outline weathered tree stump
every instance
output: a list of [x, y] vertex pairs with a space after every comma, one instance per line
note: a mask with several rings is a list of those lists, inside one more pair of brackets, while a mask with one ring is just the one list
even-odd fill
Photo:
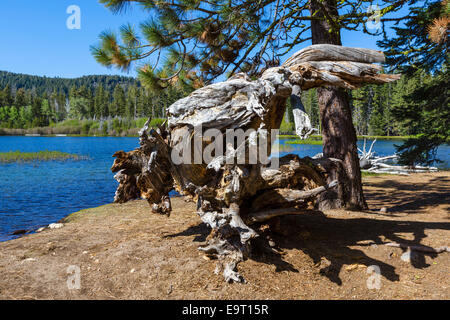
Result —
[[[115, 198], [118, 203], [138, 198], [148, 199], [153, 212], [169, 215], [171, 209], [169, 192], [175, 190], [197, 202], [197, 215], [213, 229], [206, 245], [198, 248], [207, 254], [218, 258], [226, 281], [243, 281], [236, 269], [238, 263], [248, 257], [251, 240], [259, 235], [251, 226], [276, 217], [289, 214], [300, 214], [307, 209], [328, 207], [342, 204], [348, 183], [342, 179], [342, 164], [338, 159], [312, 158], [301, 159], [295, 155], [288, 155], [279, 159], [275, 157], [267, 161], [255, 156], [254, 152], [271, 151], [271, 140], [276, 133], [271, 130], [279, 128], [286, 108], [286, 102], [296, 86], [303, 90], [324, 85], [334, 85], [349, 89], [360, 87], [365, 83], [383, 83], [398, 79], [397, 75], [379, 74], [380, 67], [368, 63], [384, 61], [383, 53], [371, 50], [324, 45], [315, 45], [300, 51], [286, 61], [284, 65], [266, 70], [258, 80], [252, 81], [244, 74], [238, 74], [225, 81], [201, 88], [171, 105], [167, 112], [168, 122], [156, 129], [148, 129], [149, 121], [140, 132], [140, 147], [130, 152], [119, 151], [114, 154], [115, 160], [111, 169], [119, 183]], [[294, 118], [303, 139], [312, 131], [309, 125], [298, 121], [310, 121], [303, 115]]]

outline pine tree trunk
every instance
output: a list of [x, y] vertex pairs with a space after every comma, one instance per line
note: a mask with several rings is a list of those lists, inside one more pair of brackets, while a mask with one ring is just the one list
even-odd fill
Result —
[[[357, 139], [355, 130], [352, 121], [348, 95], [346, 91], [333, 86], [318, 88], [318, 95], [323, 141], [323, 152], [325, 157], [337, 158], [343, 161], [345, 174], [348, 181], [348, 188], [342, 192], [341, 196], [344, 199], [329, 199], [327, 207], [331, 208], [339, 207], [343, 205], [351, 208], [360, 209], [368, 208], [364, 197], [362, 187], [361, 174], [356, 143]], [[322, 1], [314, 0], [310, 0], [310, 7], [311, 13], [317, 12], [315, 16], [320, 19], [311, 21], [312, 44], [327, 44], [342, 45], [340, 35], [340, 31], [339, 27], [334, 25], [327, 17], [333, 18], [338, 16], [336, 0], [326, 0]]]

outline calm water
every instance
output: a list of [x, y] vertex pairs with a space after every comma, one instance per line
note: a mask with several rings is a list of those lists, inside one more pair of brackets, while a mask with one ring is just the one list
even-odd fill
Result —
[[[8, 137], [0, 136], [0, 152], [15, 150], [30, 152], [48, 149], [88, 156], [90, 160], [74, 161], [56, 161], [29, 163], [0, 164], [0, 241], [12, 239], [11, 232], [21, 229], [31, 230], [55, 222], [73, 212], [83, 209], [97, 206], [112, 202], [117, 184], [110, 170], [113, 161], [112, 154], [119, 150], [130, 151], [138, 146], [138, 138], [88, 137]], [[290, 153], [296, 153], [302, 156], [312, 156], [322, 151], [320, 145], [290, 145], [295, 149]], [[379, 156], [394, 154], [393, 144], [400, 142], [386, 141], [377, 141], [374, 148]], [[446, 145], [439, 147], [438, 156], [446, 162], [439, 167], [450, 167], [450, 146]], [[279, 143], [284, 144], [285, 140], [281, 139]]]
[[89, 160], [75, 161], [55, 161], [27, 163], [0, 164], [0, 241], [11, 238], [8, 234], [15, 230], [22, 229], [32, 229], [55, 222], [73, 212], [86, 208], [93, 207], [112, 202], [117, 184], [110, 170], [113, 161], [112, 154], [116, 151], [121, 150], [128, 151], [138, 147], [138, 138], [90, 137], [0, 137], [0, 152], [15, 150], [30, 152], [49, 149], [89, 156]]
[[[394, 145], [401, 145], [403, 140], [377, 140], [374, 145], [372, 151], [375, 151], [375, 155], [380, 156], [386, 156], [395, 154], [395, 149]], [[280, 152], [280, 156], [290, 153], [298, 154], [302, 157], [305, 156], [313, 156], [317, 154], [322, 152], [322, 145], [300, 145], [286, 144], [287, 147], [291, 147], [294, 149], [287, 152]], [[437, 158], [443, 161], [443, 163], [436, 163], [433, 165], [441, 169], [450, 169], [450, 145], [444, 144], [439, 147], [437, 151]], [[373, 140], [366, 140], [366, 151], [368, 151]], [[363, 150], [364, 141], [360, 139], [357, 144], [360, 149]], [[288, 139], [281, 139], [279, 143], [284, 144]]]

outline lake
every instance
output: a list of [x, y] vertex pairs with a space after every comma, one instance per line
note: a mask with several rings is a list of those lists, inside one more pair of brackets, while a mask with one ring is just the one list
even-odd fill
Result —
[[[94, 137], [48, 137], [0, 136], [0, 152], [19, 150], [23, 152], [34, 152], [42, 150], [54, 150], [88, 156], [89, 160], [71, 161], [56, 161], [0, 164], [0, 242], [16, 237], [11, 235], [13, 231], [21, 229], [29, 230], [38, 228], [57, 221], [71, 213], [79, 210], [98, 206], [112, 202], [115, 190], [118, 184], [114, 179], [110, 169], [113, 162], [112, 154], [119, 150], [130, 151], [138, 146], [138, 138]], [[290, 145], [294, 149], [288, 153], [297, 153], [300, 156], [312, 156], [322, 151], [322, 145]], [[402, 141], [379, 140], [375, 143], [374, 150], [381, 156], [393, 154], [395, 150], [393, 145]], [[445, 161], [437, 167], [450, 168], [450, 145], [443, 145], [438, 150], [438, 157]], [[287, 139], [281, 139], [279, 143], [284, 144]], [[358, 145], [362, 147], [363, 142], [359, 140]], [[370, 148], [370, 140], [366, 148]]]

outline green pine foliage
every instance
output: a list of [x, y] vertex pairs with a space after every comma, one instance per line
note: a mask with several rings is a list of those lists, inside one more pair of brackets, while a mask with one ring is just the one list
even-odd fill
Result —
[[[434, 125], [422, 123], [419, 118], [407, 119], [407, 114], [405, 109], [408, 105], [408, 96], [424, 84], [423, 72], [419, 72], [416, 76], [411, 78], [404, 76], [397, 82], [380, 85], [368, 85], [356, 90], [350, 91], [352, 115], [355, 129], [358, 136], [415, 136], [424, 132], [425, 129]], [[317, 89], [312, 89], [302, 93], [302, 101], [314, 127], [320, 129], [320, 119], [318, 105]], [[288, 104], [287, 113], [283, 120], [280, 130], [282, 134], [290, 134], [294, 133], [294, 125], [292, 121], [293, 117], [288, 115], [293, 113]], [[442, 97], [446, 90], [443, 90], [437, 97]]]
[[428, 33], [429, 28], [437, 18], [449, 15], [448, 8], [442, 5], [441, 1], [428, 1], [426, 6], [413, 8], [404, 26], [395, 28], [396, 36], [379, 41], [378, 45], [385, 49], [388, 56], [387, 63], [391, 70], [399, 70], [406, 75], [397, 85], [392, 100], [391, 116], [405, 128], [404, 133], [419, 135], [409, 139], [402, 145], [397, 146], [397, 150], [400, 154], [400, 162], [407, 165], [424, 164], [429, 164], [436, 160], [436, 153], [438, 145], [450, 141], [450, 86], [448, 41], [433, 42]]
[[[170, 87], [174, 82], [196, 88], [204, 84], [210, 83], [222, 76], [229, 76], [239, 72], [245, 72], [252, 77], [259, 74], [269, 67], [276, 66], [302, 44], [311, 40], [311, 22], [322, 13], [310, 10], [310, 1], [282, 1], [272, 0], [264, 1], [242, 0], [237, 1], [221, 0], [145, 0], [139, 1], [117, 0], [99, 0], [105, 7], [117, 13], [132, 7], [148, 12], [148, 19], [137, 25], [126, 24], [116, 32], [104, 31], [99, 35], [99, 43], [91, 47], [91, 52], [98, 62], [105, 66], [128, 70], [138, 61], [137, 65], [140, 81], [151, 90], [159, 90]], [[331, 25], [330, 33], [342, 30], [358, 30], [370, 34], [374, 34], [364, 26], [367, 20], [367, 7], [372, 4], [373, 0], [357, 0], [347, 1], [327, 0], [322, 6], [334, 7], [339, 12], [339, 16], [327, 15], [327, 23]], [[381, 2], [382, 21], [391, 13], [400, 10], [407, 2], [403, 0], [394, 0]], [[408, 0], [410, 6], [419, 0]], [[374, 33], [381, 34], [381, 30]]]

